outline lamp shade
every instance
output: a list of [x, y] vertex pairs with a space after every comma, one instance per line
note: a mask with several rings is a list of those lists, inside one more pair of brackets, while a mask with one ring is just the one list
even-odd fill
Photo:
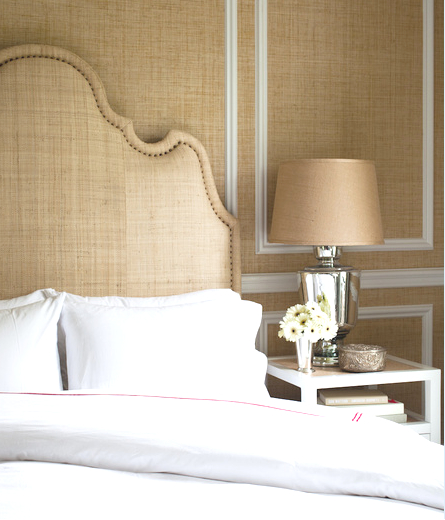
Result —
[[324, 245], [339, 246], [383, 244], [383, 236], [375, 166], [373, 161], [345, 159], [303, 159], [282, 164], [279, 168], [276, 189], [271, 230], [269, 240], [276, 243], [320, 246]]

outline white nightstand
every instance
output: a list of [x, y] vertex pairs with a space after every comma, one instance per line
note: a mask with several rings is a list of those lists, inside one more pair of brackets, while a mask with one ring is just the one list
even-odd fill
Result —
[[268, 360], [268, 374], [300, 388], [301, 392], [301, 402], [312, 404], [317, 404], [317, 389], [326, 388], [368, 386], [384, 384], [412, 382], [420, 381], [424, 383], [423, 399], [424, 403], [424, 418], [406, 410], [409, 420], [406, 425], [433, 441], [441, 443], [440, 432], [441, 417], [440, 400], [441, 371], [438, 369], [392, 356], [387, 356], [386, 366], [385, 370], [380, 372], [352, 373], [346, 372], [337, 367], [323, 368], [317, 368], [315, 372], [309, 374], [298, 372], [296, 368], [296, 361], [294, 357], [273, 357]]

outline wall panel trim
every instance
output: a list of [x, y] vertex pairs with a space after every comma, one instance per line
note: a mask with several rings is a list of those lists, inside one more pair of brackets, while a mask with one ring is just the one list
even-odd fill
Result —
[[256, 0], [255, 3], [255, 236], [256, 252], [261, 254], [263, 245], [268, 245], [267, 238], [267, 82], [268, 78], [267, 73], [267, 0]]
[[[444, 286], [444, 268], [426, 268], [423, 269], [363, 270], [361, 276], [361, 289], [376, 289], [421, 287]], [[242, 293], [247, 294], [293, 292], [297, 292], [300, 282], [299, 276], [297, 272], [291, 273], [274, 273], [242, 274]]]
[[237, 131], [237, 23], [237, 0], [225, 0], [225, 205], [228, 211], [236, 217], [238, 212], [238, 199], [237, 192], [238, 186], [237, 163], [237, 142], [238, 138]]
[[[384, 245], [344, 247], [344, 251], [404, 251], [433, 250], [434, 200], [434, 18], [434, 0], [423, 0], [423, 165], [422, 236], [410, 239], [400, 238], [386, 239]], [[256, 26], [256, 147], [255, 174], [256, 205], [255, 214], [255, 244], [257, 254], [276, 254], [307, 253], [312, 251], [312, 247], [275, 244], [268, 242], [267, 229], [267, 0], [256, 0], [255, 6]]]

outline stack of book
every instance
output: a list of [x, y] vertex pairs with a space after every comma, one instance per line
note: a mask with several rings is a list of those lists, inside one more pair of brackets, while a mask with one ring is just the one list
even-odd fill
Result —
[[407, 423], [407, 415], [404, 411], [404, 405], [403, 403], [390, 398], [380, 390], [363, 388], [333, 388], [329, 389], [321, 389], [318, 393], [318, 404], [346, 409], [356, 412], [367, 413], [400, 423]]

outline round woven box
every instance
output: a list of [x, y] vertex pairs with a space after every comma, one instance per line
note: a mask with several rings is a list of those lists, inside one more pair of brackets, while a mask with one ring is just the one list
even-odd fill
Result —
[[380, 371], [384, 370], [386, 361], [386, 349], [382, 347], [374, 345], [354, 344], [348, 344], [350, 345], [339, 346], [338, 353], [339, 367], [343, 370], [351, 372], [365, 372]]

